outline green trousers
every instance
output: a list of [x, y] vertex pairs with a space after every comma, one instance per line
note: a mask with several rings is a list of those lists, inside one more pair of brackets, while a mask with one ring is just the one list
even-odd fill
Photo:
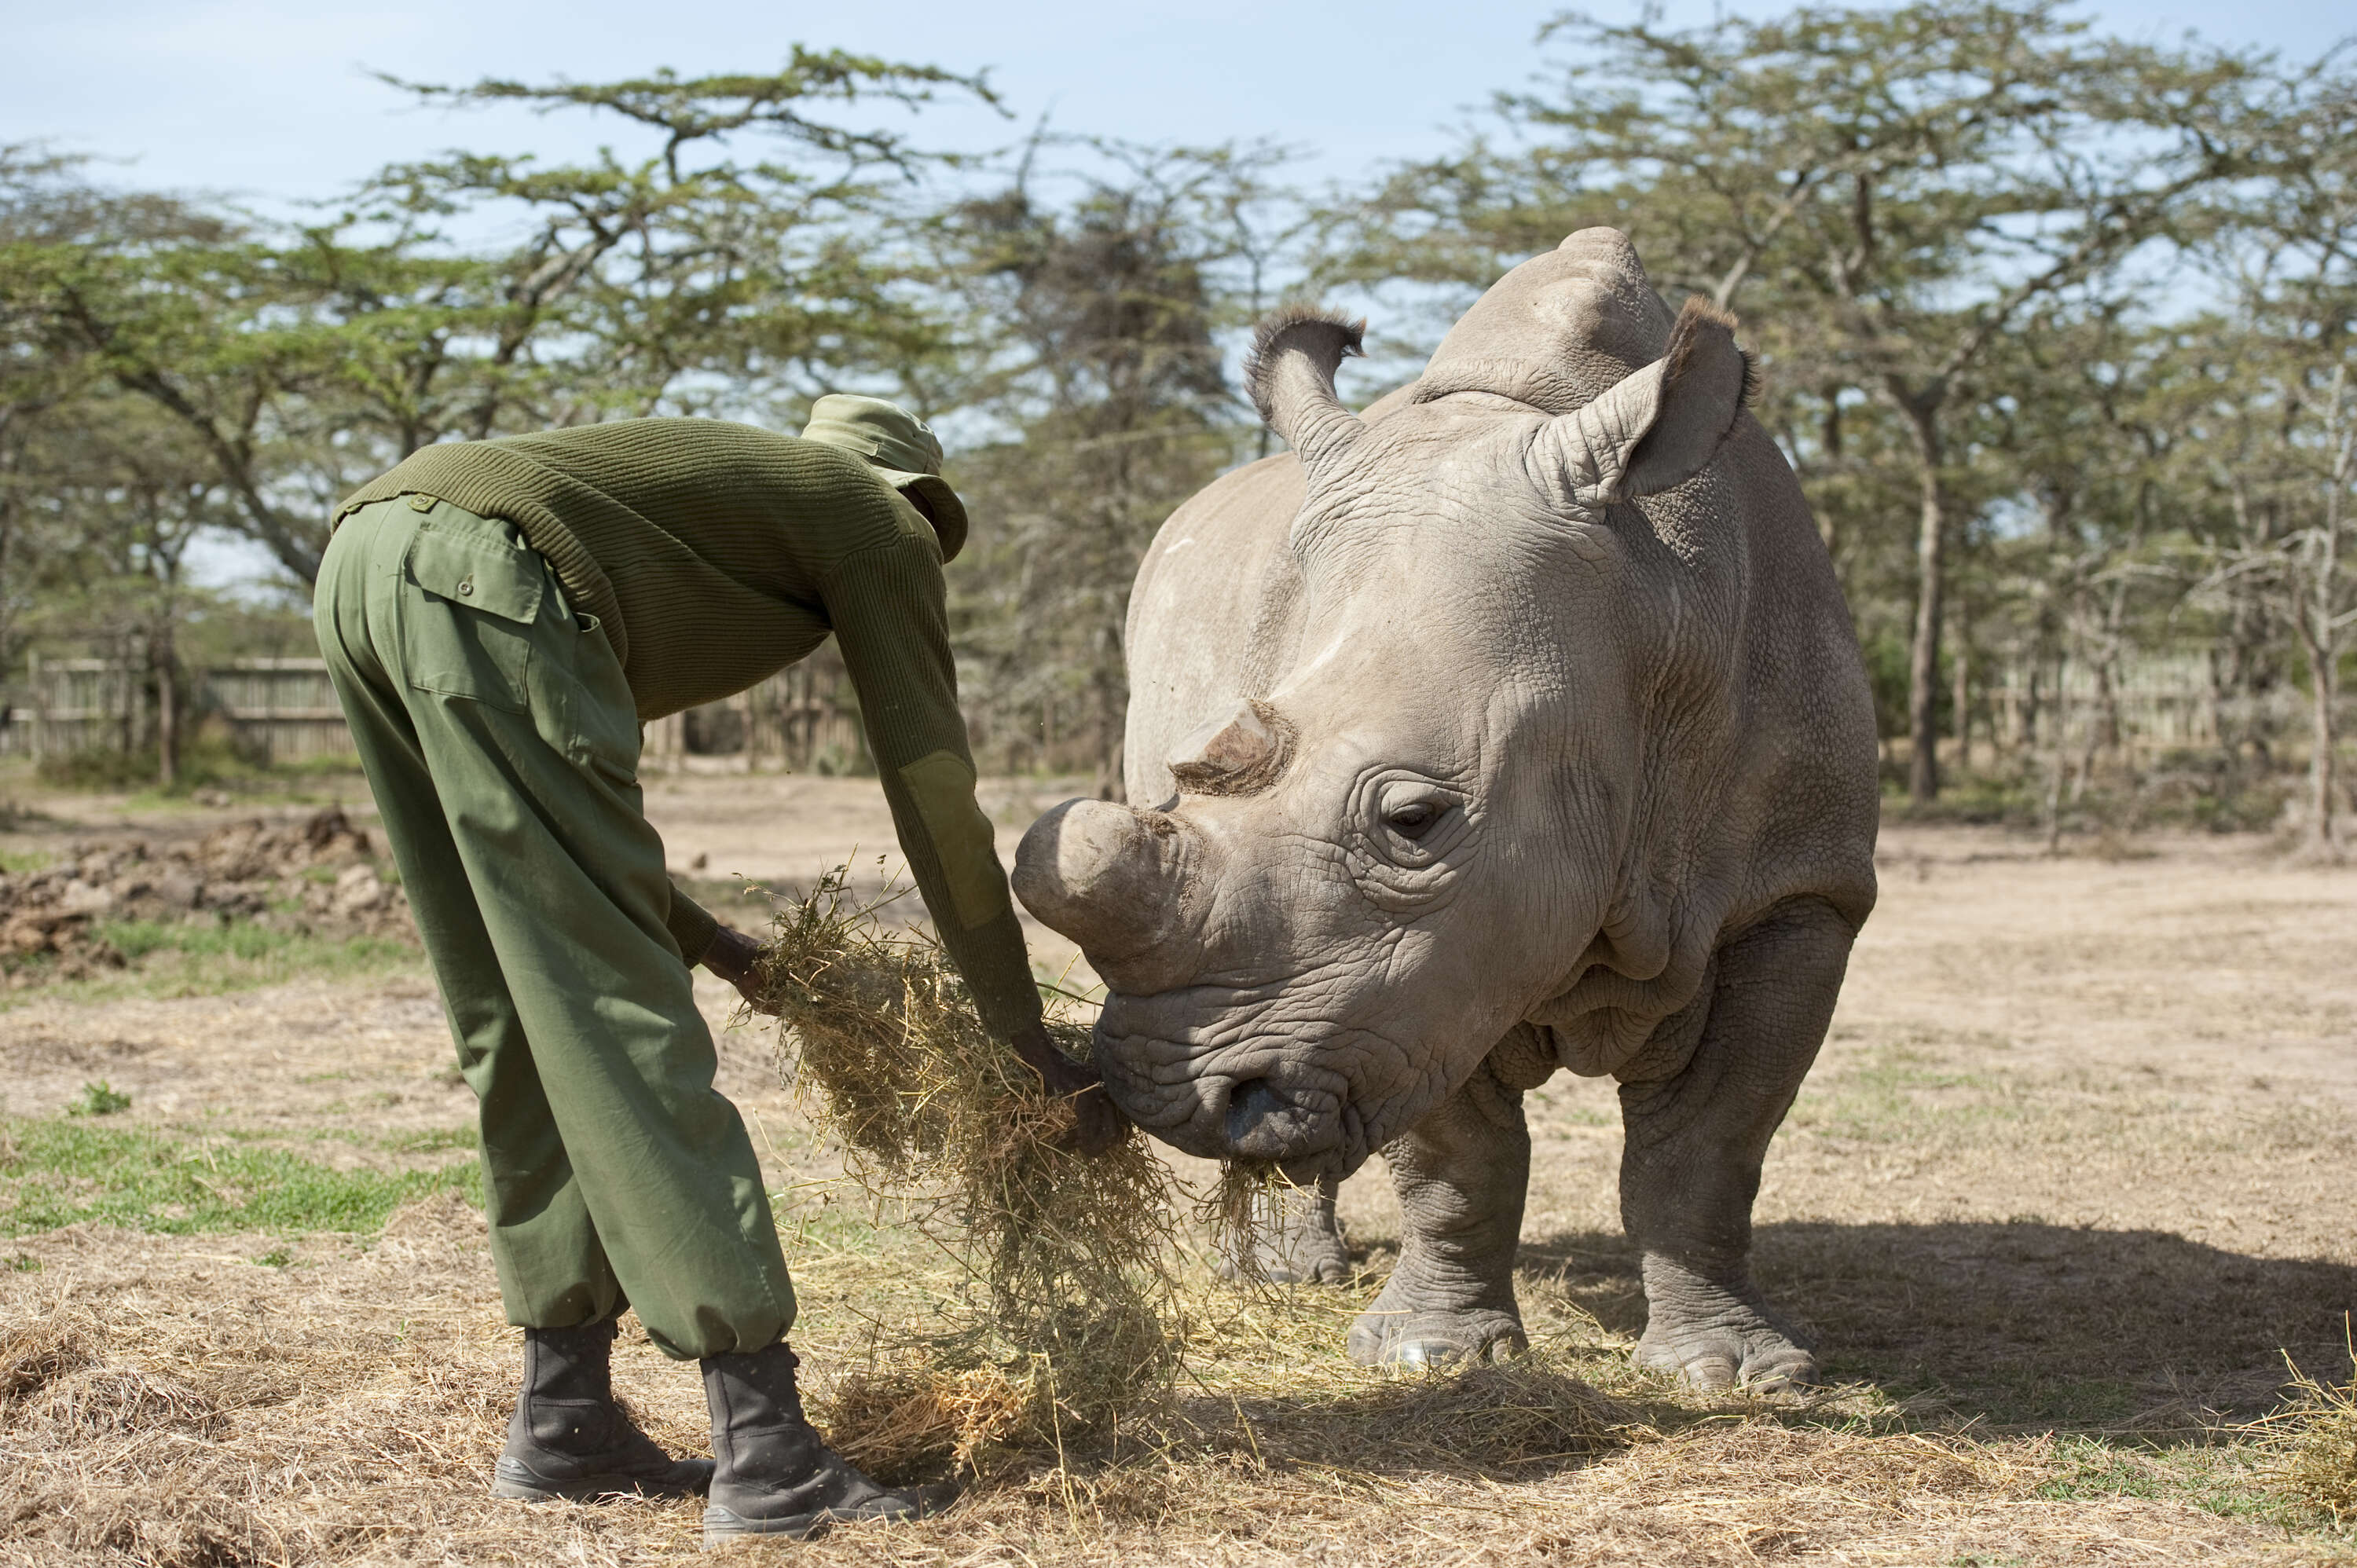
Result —
[[510, 1322], [526, 1327], [574, 1327], [633, 1305], [656, 1344], [676, 1358], [756, 1350], [780, 1339], [793, 1321], [794, 1300], [754, 1152], [736, 1108], [713, 1088], [716, 1052], [666, 918], [671, 897], [661, 840], [644, 817], [636, 775], [640, 738], [631, 691], [596, 619], [573, 613], [548, 566], [509, 526], [418, 494], [366, 507], [340, 524], [321, 564], [315, 611], [319, 639], [445, 1000], [464, 1075], [478, 1095], [490, 1240]]

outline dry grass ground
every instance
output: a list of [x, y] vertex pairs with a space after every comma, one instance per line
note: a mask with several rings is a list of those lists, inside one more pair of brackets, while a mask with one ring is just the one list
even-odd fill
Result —
[[[1632, 1373], [1625, 1362], [1643, 1310], [1612, 1197], [1619, 1134], [1609, 1086], [1560, 1079], [1531, 1098], [1536, 1147], [1522, 1288], [1537, 1355], [1468, 1380], [1381, 1380], [1340, 1366], [1340, 1331], [1366, 1288], [1255, 1305], [1199, 1291], [1198, 1383], [1179, 1409], [1109, 1451], [1004, 1459], [943, 1519], [804, 1546], [737, 1546], [737, 1555], [814, 1563], [2357, 1563], [2357, 1540], [2286, 1498], [2265, 1418], [2287, 1399], [2286, 1357], [2326, 1381], [2348, 1380], [2343, 1323], [2357, 1290], [2357, 874], [2287, 867], [2252, 840], [2153, 840], [2142, 859], [2046, 858], [1996, 832], [1906, 828], [1886, 835], [1884, 901], [1860, 944], [1831, 1042], [1772, 1153], [1759, 1212], [1762, 1281], [1821, 1339], [1835, 1386], [1801, 1400], [1708, 1402]], [[525, 1508], [484, 1497], [516, 1356], [460, 1177], [470, 1112], [426, 978], [414, 969], [186, 996], [65, 986], [12, 996], [1, 1020], [0, 1255], [0, 1563], [658, 1563], [696, 1552], [693, 1507]], [[933, 1266], [862, 1207], [772, 1074], [766, 1035], [724, 1035], [722, 1086], [747, 1108], [771, 1170], [805, 1314], [796, 1337], [814, 1369], [856, 1368], [929, 1324]], [[797, 879], [890, 835], [869, 783], [695, 778], [649, 796], [683, 872]], [[621, 1385], [659, 1436], [687, 1449], [702, 1441], [697, 1384], [632, 1335], [618, 1357]], [[1386, 1185], [1374, 1170], [1344, 1187], [1354, 1251], [1378, 1277], [1397, 1237]], [[123, 804], [80, 802], [0, 842], [17, 857], [121, 817]], [[253, 1185], [283, 1181], [314, 1206], [256, 1223]], [[98, 1079], [133, 1101], [103, 1119], [58, 1114]], [[1017, 831], [1035, 801], [1013, 786], [985, 800]], [[31, 1196], [83, 1221], [24, 1231]], [[1042, 962], [1068, 955], [1035, 931]]]

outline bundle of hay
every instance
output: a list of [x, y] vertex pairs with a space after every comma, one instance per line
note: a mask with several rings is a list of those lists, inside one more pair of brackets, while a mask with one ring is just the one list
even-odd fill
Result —
[[[1105, 1433], [1125, 1414], [1167, 1398], [1186, 1334], [1178, 1295], [1173, 1178], [1137, 1133], [1094, 1157], [1070, 1149], [1073, 1107], [1047, 1094], [1038, 1076], [988, 1030], [946, 952], [926, 934], [888, 931], [872, 904], [852, 898], [842, 867], [776, 916], [759, 979], [764, 1007], [787, 1025], [780, 1063], [823, 1124], [847, 1147], [855, 1176], [872, 1192], [907, 1203], [983, 1288], [964, 1324], [909, 1357], [847, 1380], [833, 1402], [833, 1438], [853, 1458], [896, 1475], [948, 1455], [970, 1466], [993, 1444], [1057, 1445], [1075, 1434]], [[1070, 1055], [1085, 1060], [1090, 1032], [1060, 997], [1048, 1020], [1051, 1037]]]
[[2283, 1455], [2277, 1478], [2283, 1489], [2304, 1503], [2325, 1513], [2339, 1526], [2357, 1525], [2357, 1343], [2351, 1348], [2352, 1379], [2337, 1388], [2292, 1367], [2294, 1399], [2289, 1408], [2269, 1420]]

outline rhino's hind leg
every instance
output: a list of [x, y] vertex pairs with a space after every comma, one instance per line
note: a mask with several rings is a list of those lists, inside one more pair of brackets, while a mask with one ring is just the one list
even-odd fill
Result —
[[1500, 1083], [1485, 1062], [1458, 1092], [1383, 1151], [1399, 1199], [1402, 1218], [1402, 1252], [1383, 1291], [1348, 1332], [1348, 1353], [1362, 1364], [1431, 1364], [1503, 1358], [1528, 1348], [1512, 1282], [1528, 1180], [1530, 1144], [1519, 1092]]
[[1256, 1253], [1253, 1267], [1231, 1253], [1221, 1259], [1220, 1274], [1224, 1279], [1255, 1276], [1273, 1283], [1347, 1284], [1353, 1272], [1336, 1208], [1339, 1179], [1323, 1176], [1313, 1187], [1269, 1190], [1254, 1196], [1254, 1226], [1250, 1240]]
[[1751, 1215], [1767, 1145], [1792, 1103], [1825, 1034], [1855, 933], [1849, 923], [1819, 899], [1789, 903], [1717, 953], [1707, 1007], [1690, 1053], [1680, 1049], [1661, 1078], [1646, 1077], [1641, 1056], [1620, 1088], [1626, 1138], [1620, 1181], [1624, 1226], [1641, 1250], [1649, 1322], [1635, 1354], [1640, 1364], [1705, 1389], [1804, 1383], [1815, 1378], [1816, 1362], [1797, 1334], [1770, 1309], [1749, 1277]]

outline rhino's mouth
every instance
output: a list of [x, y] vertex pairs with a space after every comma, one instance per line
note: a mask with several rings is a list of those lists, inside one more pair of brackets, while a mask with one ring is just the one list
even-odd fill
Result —
[[1334, 1064], [1367, 1057], [1350, 1037], [1355, 1031], [1265, 1023], [1244, 1034], [1222, 1026], [1215, 1040], [1201, 1031], [1172, 1026], [1159, 997], [1140, 1000], [1114, 995], [1098, 1022], [1092, 1051], [1110, 1097], [1131, 1121], [1184, 1153], [1205, 1158], [1273, 1165], [1297, 1183], [1348, 1175], [1362, 1165], [1382, 1136], [1364, 1113], [1359, 1086]]

